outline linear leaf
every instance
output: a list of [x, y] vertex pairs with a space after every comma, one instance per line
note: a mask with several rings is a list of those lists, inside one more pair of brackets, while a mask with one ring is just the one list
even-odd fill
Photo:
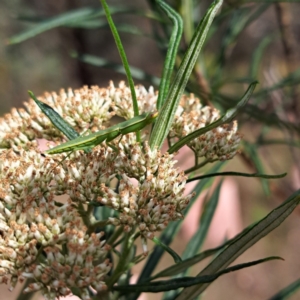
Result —
[[227, 243], [224, 243], [224, 244], [216, 248], [210, 249], [196, 255], [190, 258], [181, 261], [159, 272], [149, 279], [149, 281], [162, 277], [174, 276], [182, 272], [183, 272], [190, 267], [191, 267], [197, 263], [210, 256], [215, 254], [227, 246]]
[[[246, 230], [223, 251], [202, 271], [197, 275], [200, 276], [213, 274], [225, 268], [245, 251], [254, 244], [282, 223], [292, 212], [300, 202], [300, 189], [293, 194], [281, 205], [272, 211], [264, 218]], [[182, 291], [177, 300], [193, 299], [203, 292], [209, 284], [200, 284], [189, 288], [187, 288]]]
[[257, 78], [258, 76], [259, 67], [262, 65], [261, 61], [263, 57], [264, 51], [265, 51], [267, 47], [274, 38], [275, 37], [271, 35], [264, 38], [262, 40], [254, 52], [252, 56], [252, 60], [250, 65], [249, 76], [252, 78]]
[[[209, 200], [210, 201], [205, 201], [205, 203], [201, 217], [199, 226], [196, 232], [189, 241], [185, 248], [185, 249], [182, 255], [182, 259], [184, 260], [188, 258], [193, 258], [199, 252], [207, 235], [208, 230], [215, 212], [218, 203], [220, 190], [222, 181], [217, 187], [212, 195]], [[177, 290], [167, 292], [164, 296], [164, 299], [170, 299], [174, 298], [179, 291]], [[188, 269], [186, 268], [182, 273], [176, 274], [177, 279], [178, 278], [186, 276]], [[170, 275], [174, 277], [175, 273]], [[225, 243], [223, 246], [227, 244]]]
[[[106, 17], [112, 33], [122, 62], [123, 66], [125, 70], [128, 82], [130, 88], [133, 106], [134, 112], [134, 116], [138, 116], [139, 114], [137, 99], [135, 91], [134, 83], [132, 77], [129, 65], [126, 54], [124, 49], [117, 29], [112, 18], [110, 10], [106, 2], [106, 0], [100, 0], [101, 3], [105, 12]], [[137, 138], [139, 141], [138, 132], [137, 134]]]
[[183, 28], [183, 23], [181, 18], [179, 14], [168, 5], [161, 0], [157, 0], [157, 2], [167, 15], [173, 24], [173, 28], [170, 40], [168, 46], [168, 48], [164, 63], [161, 81], [159, 87], [159, 93], [157, 101], [157, 109], [159, 110], [163, 104], [166, 99], [166, 96], [169, 90], [169, 86], [174, 66], [178, 48], [181, 39]]
[[290, 140], [276, 139], [259, 139], [257, 142], [258, 145], [286, 145], [294, 147], [300, 147], [300, 142], [295, 140], [289, 141]]
[[299, 291], [300, 285], [300, 279], [297, 280], [285, 288], [281, 290], [281, 291], [277, 293], [268, 300], [284, 300], [289, 298], [289, 296], [293, 295], [298, 289]]
[[[138, 280], [139, 283], [146, 281], [150, 276], [154, 270], [165, 250], [160, 247], [156, 246], [151, 254], [148, 259], [142, 271]], [[168, 225], [168, 226], [161, 235], [160, 239], [164, 244], [169, 245], [173, 240], [181, 224], [180, 222], [174, 222]], [[205, 179], [200, 181], [196, 186], [194, 190], [195, 196], [190, 203], [186, 209], [184, 214], [186, 215], [189, 210], [200, 194], [207, 186], [211, 185], [213, 181], [212, 177], [211, 179]], [[216, 164], [212, 167], [210, 171], [217, 171], [222, 167], [224, 163], [223, 162]]]
[[160, 277], [173, 276], [178, 274], [184, 271], [188, 268], [208, 257], [214, 255], [220, 251], [236, 241], [242, 236], [250, 230], [256, 224], [252, 224], [244, 229], [243, 231], [233, 238], [227, 241], [223, 244], [222, 245], [215, 248], [206, 250], [190, 258], [182, 260], [182, 261], [163, 270], [152, 277], [147, 281], [150, 281]]
[[207, 203], [205, 203], [202, 214], [200, 220], [199, 228], [192, 238], [190, 240], [182, 256], [183, 259], [194, 256], [199, 250], [202, 246], [205, 240], [208, 231], [218, 203], [221, 186], [222, 184], [222, 180], [218, 185], [214, 192]]
[[227, 172], [209, 173], [191, 178], [188, 179], [187, 182], [191, 182], [196, 180], [200, 180], [205, 178], [219, 176], [232, 176], [251, 177], [263, 178], [270, 179], [276, 179], [285, 177], [287, 174], [288, 173], [284, 173], [275, 175], [262, 174], [258, 173], [254, 173], [250, 174], [251, 173], [233, 172], [229, 171]]
[[[273, 126], [282, 129], [283, 127], [289, 129], [287, 130], [292, 130], [298, 132], [296, 133], [300, 133], [300, 126], [297, 124], [283, 120], [275, 113], [274, 112], [270, 113], [266, 113], [266, 112], [255, 105], [249, 105], [246, 106], [245, 113], [246, 113], [253, 118], [262, 123], [265, 125]], [[300, 83], [300, 79], [299, 77], [299, 81]], [[253, 96], [256, 97], [256, 95]]]
[[[243, 142], [245, 152], [249, 155], [250, 158], [258, 172], [264, 173], [264, 168], [261, 160], [257, 152], [257, 151], [256, 147], [248, 142], [244, 141]], [[267, 180], [264, 178], [262, 178], [261, 181], [262, 186], [265, 193], [265, 194], [269, 196], [270, 194], [269, 184]]]
[[208, 31], [215, 16], [222, 4], [223, 0], [216, 0], [211, 5], [197, 27], [189, 47], [184, 56], [174, 80], [171, 85], [164, 104], [161, 109], [150, 138], [150, 144], [151, 148], [157, 147], [160, 148], [169, 132], [169, 130], [173, 121], [175, 113], [177, 109], [179, 101], [183, 93], [192, 71], [197, 60], [203, 44], [207, 35]]
[[[18, 19], [22, 20], [34, 22], [39, 21], [33, 28], [27, 29], [20, 33], [13, 36], [8, 40], [8, 44], [17, 44], [44, 32], [61, 26], [68, 27], [75, 27], [92, 28], [99, 25], [99, 22], [101, 27], [103, 23], [95, 19], [105, 16], [103, 9], [99, 8], [86, 7], [66, 12], [56, 16], [47, 19], [43, 18], [35, 17], [36, 18], [28, 17], [21, 17]], [[137, 13], [139, 12], [132, 8], [122, 7], [111, 7], [110, 11], [111, 14], [124, 13]], [[153, 18], [155, 17], [150, 14], [147, 14], [146, 17]]]
[[70, 140], [77, 138], [79, 135], [70, 124], [65, 121], [54, 109], [47, 104], [42, 102], [37, 99], [33, 92], [29, 91], [28, 92], [29, 96], [31, 97], [40, 108], [42, 111], [49, 119], [55, 127], [59, 130]]
[[[204, 275], [200, 277], [185, 277], [162, 281], [157, 281], [149, 283], [143, 284], [136, 284], [124, 286], [114, 286], [113, 289], [117, 291], [128, 292], [126, 293], [137, 292], [150, 292], [154, 293], [171, 290], [184, 287], [191, 287], [196, 285], [200, 283], [210, 283], [222, 275], [245, 268], [259, 264], [265, 262], [272, 260], [283, 260], [279, 257], [269, 257], [262, 259], [258, 260], [233, 266], [214, 274], [210, 275]], [[188, 299], [193, 299], [191, 298], [185, 298]]]
[[153, 242], [157, 245], [161, 247], [168, 253], [173, 257], [175, 263], [177, 263], [181, 261], [182, 261], [182, 260], [178, 254], [171, 248], [167, 245], [165, 244], [157, 238], [155, 236], [153, 239]]
[[9, 44], [14, 44], [19, 43], [35, 36], [41, 33], [46, 31], [57, 27], [62, 26], [76, 22], [80, 22], [88, 18], [94, 17], [101, 14], [100, 13], [102, 10], [99, 9], [89, 8], [85, 7], [87, 8], [82, 8], [64, 13], [49, 19], [44, 20], [44, 21], [30, 29], [13, 36], [8, 41]]
[[[95, 56], [93, 55], [85, 54], [81, 54], [76, 52], [72, 52], [71, 55], [72, 57], [76, 58], [81, 61], [98, 67], [105, 67], [113, 70], [118, 73], [122, 74], [126, 74], [125, 69], [124, 71], [123, 65], [116, 63], [110, 61], [104, 58]], [[160, 82], [160, 78], [157, 77], [144, 72], [144, 70], [131, 66], [130, 67], [131, 73], [134, 79], [150, 81], [151, 84], [158, 86]]]
[[201, 135], [217, 127], [227, 123], [231, 122], [238, 112], [247, 102], [250, 98], [256, 86], [257, 82], [253, 82], [248, 88], [241, 100], [240, 100], [236, 106], [226, 111], [226, 113], [220, 118], [214, 122], [205, 127], [199, 129], [193, 132], [182, 138], [176, 143], [170, 147], [168, 151], [169, 153], [173, 153], [177, 151], [182, 147], [192, 140]]
[[[300, 129], [299, 125], [294, 123], [283, 120], [277, 116], [274, 112], [270, 113], [265, 111], [265, 110], [260, 108], [256, 105], [250, 103], [243, 109], [244, 113], [249, 115], [252, 118], [257, 119], [255, 120], [262, 123], [265, 125], [273, 126], [282, 129], [282, 127], [289, 129], [287, 130], [292, 130], [300, 133]], [[229, 107], [235, 103], [236, 101], [224, 94], [216, 93], [218, 94], [214, 94], [214, 99], [224, 107]], [[258, 90], [258, 92], [253, 93], [253, 98], [261, 97], [266, 99], [266, 95], [271, 91], [267, 91], [262, 94]], [[299, 80], [293, 83], [296, 84], [300, 82], [300, 75]], [[286, 85], [282, 84], [281, 88]], [[278, 87], [274, 88], [275, 91]]]

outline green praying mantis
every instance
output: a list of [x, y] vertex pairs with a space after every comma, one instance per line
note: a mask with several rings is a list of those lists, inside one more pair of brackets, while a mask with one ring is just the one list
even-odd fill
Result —
[[70, 151], [81, 150], [86, 150], [96, 146], [104, 142], [105, 141], [107, 145], [111, 147], [117, 151], [115, 147], [109, 143], [117, 137], [121, 135], [122, 136], [132, 132], [136, 132], [142, 129], [153, 122], [158, 115], [158, 111], [153, 113], [145, 113], [125, 121], [112, 126], [108, 128], [91, 134], [87, 136], [80, 136], [67, 142], [50, 149], [45, 152], [51, 154], [56, 154]]
[[28, 91], [30, 96], [40, 108], [44, 113], [57, 128], [66, 135], [69, 141], [50, 149], [45, 152], [48, 154], [57, 154], [65, 152], [69, 152], [79, 150], [83, 150], [87, 152], [92, 148], [104, 142], [118, 153], [118, 148], [109, 143], [120, 135], [122, 139], [123, 135], [141, 130], [149, 124], [153, 123], [158, 116], [158, 112], [146, 113], [136, 116], [130, 119], [114, 125], [106, 129], [95, 132], [86, 136], [81, 136], [51, 107], [49, 105], [38, 100], [34, 94], [30, 91]]

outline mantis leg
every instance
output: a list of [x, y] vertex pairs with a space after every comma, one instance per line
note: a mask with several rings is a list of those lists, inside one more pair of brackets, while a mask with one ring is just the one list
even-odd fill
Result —
[[107, 145], [111, 148], [117, 153], [119, 153], [119, 149], [117, 147], [110, 143], [113, 140], [118, 136], [121, 135], [121, 137], [118, 142], [119, 143], [123, 135], [122, 136], [120, 130], [116, 130], [116, 131], [109, 133], [105, 141]]

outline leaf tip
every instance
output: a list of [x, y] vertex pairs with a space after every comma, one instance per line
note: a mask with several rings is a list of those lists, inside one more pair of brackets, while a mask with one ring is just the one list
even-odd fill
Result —
[[28, 90], [28, 93], [31, 98], [35, 101], [37, 100], [36, 96], [34, 94], [31, 90]]

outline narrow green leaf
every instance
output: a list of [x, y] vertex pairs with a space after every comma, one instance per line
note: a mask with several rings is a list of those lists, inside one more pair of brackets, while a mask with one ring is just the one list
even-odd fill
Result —
[[299, 290], [300, 286], [300, 279], [297, 280], [285, 288], [281, 290], [281, 291], [277, 293], [268, 300], [285, 300], [289, 298], [292, 295], [298, 290]]
[[[210, 225], [216, 209], [218, 203], [220, 190], [222, 182], [217, 186], [214, 192], [209, 201], [205, 201], [203, 212], [201, 216], [200, 223], [198, 229], [186, 246], [184, 251], [182, 255], [182, 259], [185, 260], [188, 258], [193, 258], [202, 246], [205, 239]], [[176, 290], [167, 292], [164, 296], [164, 299], [174, 298], [178, 291], [178, 290], [174, 291]], [[183, 277], [187, 274], [188, 270], [187, 268], [180, 274], [175, 275], [178, 278]], [[174, 275], [176, 274], [172, 274], [173, 278], [175, 278]]]
[[271, 35], [270, 37], [269, 35], [262, 39], [262, 40], [254, 52], [252, 56], [252, 60], [250, 65], [249, 76], [254, 79], [255, 78], [259, 77], [258, 76], [259, 67], [262, 65], [261, 62], [265, 50], [270, 43], [274, 38], [275, 37]]
[[238, 112], [247, 102], [250, 98], [256, 86], [257, 82], [253, 82], [248, 88], [241, 100], [240, 100], [236, 106], [226, 111], [226, 113], [220, 118], [214, 122], [205, 127], [199, 129], [193, 132], [182, 138], [176, 143], [170, 147], [168, 151], [169, 153], [173, 153], [177, 151], [182, 147], [192, 140], [201, 135], [217, 127], [227, 123], [231, 122]]
[[185, 271], [190, 267], [201, 261], [206, 258], [215, 254], [226, 247], [228, 243], [228, 242], [216, 248], [207, 250], [192, 257], [181, 261], [167, 268], [156, 274], [148, 280], [150, 281], [162, 277], [174, 276], [181, 273]]
[[[108, 27], [107, 21], [105, 20], [100, 20], [98, 15], [96, 15], [96, 18], [92, 17], [93, 18], [88, 18], [74, 22], [72, 22], [61, 25], [61, 27], [78, 28], [83, 28], [90, 29]], [[40, 23], [45, 23], [52, 19], [53, 22], [53, 18], [45, 18], [37, 16], [31, 17], [33, 16], [18, 16], [18, 20], [32, 23], [36, 26], [40, 26], [42, 24]], [[54, 17], [55, 18], [59, 16]]]
[[[82, 54], [75, 52], [71, 52], [71, 56], [78, 59], [83, 62], [99, 67], [105, 67], [113, 70], [121, 74], [126, 74], [123, 65], [109, 61], [107, 59], [87, 54]], [[152, 85], [158, 86], [160, 82], [160, 80], [158, 77], [148, 74], [141, 69], [130, 66], [131, 73], [134, 79], [149, 81]]]
[[249, 14], [249, 8], [240, 7], [233, 11], [230, 15], [227, 22], [222, 26], [226, 25], [225, 31], [222, 38], [218, 57], [215, 63], [215, 73], [212, 81], [218, 82], [223, 76], [224, 64], [225, 66], [228, 51], [235, 43], [238, 36], [243, 30], [245, 28]]
[[275, 175], [272, 175], [256, 173], [249, 174], [249, 173], [236, 172], [232, 172], [228, 171], [230, 172], [224, 172], [210, 173], [203, 175], [198, 176], [191, 178], [188, 179], [187, 182], [191, 182], [196, 180], [200, 180], [205, 178], [219, 176], [233, 176], [250, 177], [254, 177], [270, 179], [276, 179], [285, 177], [288, 174], [286, 173], [279, 174]]
[[161, 109], [158, 117], [156, 121], [151, 135], [149, 144], [152, 148], [156, 147], [160, 148], [169, 132], [180, 99], [183, 93], [191, 73], [198, 58], [201, 49], [206, 37], [211, 24], [217, 12], [222, 4], [223, 0], [216, 0], [211, 5], [196, 29], [193, 37], [188, 49], [185, 54], [175, 78], [171, 85], [164, 104]]
[[73, 128], [70, 124], [65, 121], [54, 109], [47, 104], [42, 102], [37, 99], [33, 92], [29, 91], [28, 92], [29, 96], [31, 97], [40, 108], [42, 111], [49, 119], [55, 127], [59, 130], [70, 140], [77, 138], [80, 135]]
[[[292, 212], [300, 202], [300, 190], [291, 195], [286, 201], [271, 212], [264, 218], [250, 227], [241, 234], [238, 239], [236, 239], [223, 251], [202, 271], [197, 275], [200, 276], [213, 274], [225, 268], [245, 251], [262, 238], [282, 223]], [[209, 284], [201, 284], [188, 288], [187, 288], [182, 291], [177, 300], [193, 299], [202, 293], [206, 289]]]
[[228, 22], [228, 28], [227, 28], [221, 43], [220, 56], [217, 65], [222, 66], [225, 64], [226, 57], [230, 47], [236, 43], [238, 38], [250, 24], [258, 18], [261, 14], [265, 12], [265, 10], [269, 8], [270, 4], [269, 3], [265, 4], [260, 4], [255, 7], [252, 11], [247, 7], [240, 7], [231, 13]]
[[[111, 16], [111, 14], [108, 6], [105, 0], [100, 0], [101, 3], [105, 12], [106, 17], [110, 27], [117, 47], [125, 70], [128, 82], [131, 92], [133, 107], [134, 112], [134, 116], [138, 116], [139, 112], [136, 94], [135, 91], [134, 82], [131, 73], [129, 65], [124, 48], [123, 47], [121, 40], [116, 27]], [[137, 134], [137, 141], [140, 141], [140, 135], [138, 131]]]
[[293, 85], [299, 84], [300, 80], [300, 68], [298, 68], [295, 72], [289, 73], [288, 73], [286, 77], [282, 78], [281, 80], [277, 82], [273, 85], [272, 86], [261, 89], [255, 93], [254, 94], [255, 97], [261, 96], [262, 97], [266, 96], [269, 93], [276, 90], [280, 89], [284, 87], [291, 86], [295, 86]]
[[194, 1], [181, 1], [181, 7], [178, 9], [181, 13], [183, 19], [184, 27], [184, 37], [185, 41], [191, 41], [193, 34], [195, 30], [194, 25], [194, 13], [195, 9], [197, 9], [195, 4]]
[[233, 238], [227, 241], [223, 244], [222, 245], [215, 248], [206, 250], [201, 253], [194, 256], [190, 258], [183, 260], [175, 265], [173, 265], [158, 273], [149, 279], [148, 281], [150, 281], [160, 277], [173, 276], [185, 271], [186, 271], [186, 269], [194, 265], [204, 259], [219, 252], [223, 249], [225, 248], [236, 241], [255, 226], [256, 223], [245, 228], [243, 231]]
[[222, 183], [222, 180], [218, 185], [211, 197], [209, 201], [205, 203], [200, 221], [199, 228], [192, 238], [190, 240], [182, 256], [182, 259], [186, 259], [186, 258], [194, 256], [201, 248], [204, 242], [217, 206], [219, 198], [220, 191]]
[[[290, 122], [283, 120], [275, 113], [267, 113], [262, 109], [258, 107], [250, 104], [245, 108], [245, 113], [247, 113], [252, 118], [256, 120], [264, 125], [267, 125], [275, 127], [280, 128], [280, 129], [285, 128], [291, 131], [296, 131], [294, 132], [300, 133], [300, 129], [299, 125], [292, 122]], [[300, 82], [300, 77], [299, 79], [299, 84]], [[256, 97], [255, 94], [254, 97]]]
[[[96, 19], [98, 20], [89, 20], [79, 23], [66, 25], [65, 27], [76, 28], [92, 29], [109, 28], [109, 26], [106, 21]], [[151, 38], [151, 36], [147, 34], [142, 30], [136, 26], [132, 26], [128, 24], [119, 23], [115, 25], [119, 33], [120, 32], [135, 35], [145, 37], [147, 37]]]
[[160, 241], [158, 238], [155, 237], [152, 239], [153, 241], [156, 245], [161, 247], [168, 253], [173, 257], [175, 263], [181, 262], [182, 260], [178, 254], [171, 248], [167, 245]]
[[[204, 275], [200, 277], [185, 277], [162, 281], [157, 281], [149, 283], [143, 284], [136, 284], [124, 286], [114, 286], [113, 289], [117, 291], [122, 291], [123, 293], [128, 292], [126, 293], [137, 292], [150, 292], [154, 293], [166, 291], [186, 287], [192, 287], [200, 283], [210, 283], [222, 275], [255, 265], [272, 260], [283, 260], [279, 257], [269, 257], [262, 259], [258, 260], [233, 266], [212, 275]], [[191, 298], [185, 298], [188, 299], [193, 299]]]
[[63, 27], [74, 28], [88, 29], [92, 29], [107, 28], [108, 26], [107, 21], [105, 20], [101, 20], [97, 18], [98, 19], [90, 19], [79, 22], [67, 24]]
[[159, 87], [159, 92], [157, 102], [157, 109], [159, 110], [163, 104], [166, 99], [166, 96], [169, 90], [169, 87], [173, 70], [177, 53], [178, 47], [181, 39], [183, 28], [183, 23], [180, 15], [167, 4], [160, 0], [157, 0], [157, 2], [167, 15], [173, 24], [173, 28], [171, 36], [168, 47], [167, 54], [165, 58], [163, 70], [161, 80]]
[[[138, 283], [141, 283], [147, 280], [153, 272], [164, 252], [163, 248], [156, 246], [151, 254], [148, 259], [142, 271], [138, 280]], [[161, 235], [160, 239], [164, 244], [169, 245], [173, 240], [176, 234], [180, 227], [181, 222], [171, 222]], [[208, 179], [201, 180], [196, 186], [194, 190], [195, 196], [190, 203], [186, 209], [184, 214], [186, 215], [203, 190], [213, 183], [213, 179], [206, 178]], [[224, 164], [223, 162], [216, 164], [212, 167], [210, 171], [214, 172], [220, 169]]]
[[[258, 107], [256, 103], [255, 105], [248, 103], [245, 107], [243, 111], [252, 118], [265, 125], [273, 126], [282, 129], [282, 127], [289, 129], [287, 130], [292, 130], [300, 133], [300, 128], [297, 124], [280, 119], [274, 112], [268, 114], [265, 110]], [[230, 107], [236, 101], [224, 94], [218, 93], [214, 93], [214, 99], [224, 107]], [[259, 91], [252, 94], [255, 99], [257, 104], [257, 98], [260, 97], [265, 100], [270, 90], [263, 89]], [[279, 84], [274, 87], [274, 90], [285, 87], [285, 84], [281, 83], [279, 86]], [[299, 78], [293, 82], [293, 85], [300, 83], [300, 71], [299, 73]], [[263, 91], [263, 93], [260, 92]]]
[[281, 139], [259, 139], [257, 142], [258, 145], [286, 145], [294, 147], [300, 147], [300, 141], [292, 140], [293, 141]]
[[68, 12], [62, 14], [49, 19], [44, 20], [44, 21], [30, 29], [13, 36], [8, 41], [9, 44], [16, 44], [22, 42], [39, 34], [48, 30], [61, 26], [76, 22], [79, 22], [92, 17], [99, 16], [102, 10], [98, 9], [90, 8], [84, 7], [86, 8], [82, 8]]
[[[261, 159], [260, 159], [256, 149], [255, 146], [243, 140], [244, 150], [248, 155], [251, 159], [251, 160], [254, 164], [258, 172], [264, 173], [264, 168]], [[269, 196], [270, 194], [269, 184], [267, 180], [263, 178], [262, 177], [261, 181], [263, 189], [266, 195]]]
[[[104, 23], [97, 19], [100, 17], [105, 16], [103, 9], [88, 7], [82, 8], [66, 12], [56, 16], [50, 18], [32, 17], [22, 16], [18, 18], [22, 21], [39, 22], [33, 28], [27, 29], [20, 33], [13, 36], [7, 40], [8, 44], [16, 44], [24, 41], [44, 32], [61, 26], [65, 27], [88, 28], [96, 28], [103, 27]], [[124, 7], [111, 7], [110, 10], [111, 14], [124, 13], [137, 13], [141, 15], [142, 13], [132, 8]], [[147, 17], [153, 19], [158, 19], [151, 14], [143, 14]]]

